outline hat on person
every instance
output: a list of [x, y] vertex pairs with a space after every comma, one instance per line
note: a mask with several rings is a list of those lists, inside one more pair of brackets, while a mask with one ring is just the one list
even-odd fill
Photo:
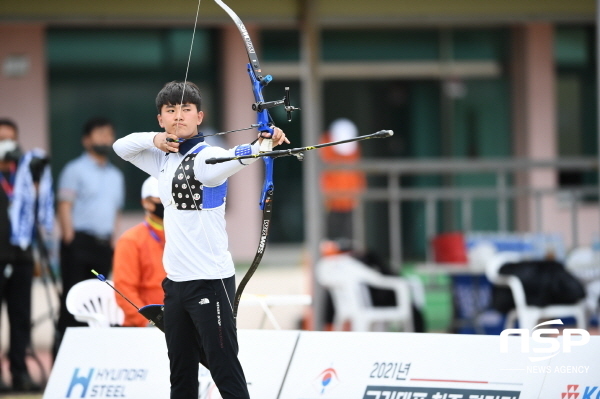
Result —
[[[358, 136], [358, 130], [355, 124], [350, 120], [346, 118], [340, 118], [333, 121], [330, 126], [330, 133], [333, 141], [347, 140], [355, 138]], [[349, 142], [334, 147], [334, 149], [338, 154], [346, 156], [350, 155], [358, 150], [358, 144], [355, 142]]]
[[144, 199], [150, 197], [160, 197], [159, 192], [158, 184], [158, 180], [157, 179], [153, 177], [148, 177], [144, 182], [141, 189], [141, 199]]

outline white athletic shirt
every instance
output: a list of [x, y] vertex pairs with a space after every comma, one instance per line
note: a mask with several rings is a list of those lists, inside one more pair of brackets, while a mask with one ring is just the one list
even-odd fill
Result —
[[[163, 264], [168, 278], [176, 282], [204, 279], [221, 279], [233, 276], [235, 271], [231, 255], [228, 249], [228, 241], [225, 225], [225, 204], [212, 209], [194, 210], [182, 210], [176, 208], [172, 195], [172, 182], [176, 170], [187, 154], [202, 146], [208, 146], [199, 152], [195, 159], [194, 166], [195, 175], [204, 187], [215, 187], [221, 185], [232, 175], [257, 159], [233, 161], [212, 165], [205, 164], [206, 159], [216, 157], [230, 157], [235, 155], [235, 148], [228, 150], [210, 146], [203, 141], [193, 147], [185, 154], [173, 153], [167, 154], [154, 146], [153, 141], [156, 132], [148, 133], [133, 133], [116, 141], [113, 146], [116, 153], [125, 160], [130, 162], [150, 175], [158, 178], [160, 198], [165, 208], [164, 221], [166, 243], [163, 256]], [[259, 144], [255, 143], [251, 148], [253, 154], [259, 152]]]

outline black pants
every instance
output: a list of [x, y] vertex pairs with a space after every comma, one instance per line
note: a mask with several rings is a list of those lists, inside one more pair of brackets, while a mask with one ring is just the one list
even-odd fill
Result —
[[25, 358], [26, 358], [26, 350], [30, 343], [31, 331], [31, 324], [32, 284], [34, 264], [32, 260], [22, 261], [11, 262], [10, 265], [5, 262], [0, 263], [0, 304], [3, 299], [6, 303], [8, 316], [10, 337], [9, 346], [10, 373], [14, 377], [28, 374]]
[[55, 358], [64, 334], [67, 327], [88, 325], [76, 321], [74, 317], [69, 313], [66, 307], [66, 299], [68, 292], [75, 284], [88, 279], [95, 278], [91, 271], [93, 269], [107, 277], [107, 279], [112, 267], [113, 248], [110, 240], [100, 240], [93, 236], [80, 232], [76, 232], [73, 240], [70, 244], [61, 243], [60, 258], [62, 286], [62, 292], [60, 300], [60, 310], [58, 323], [53, 350]]
[[170, 365], [171, 399], [197, 399], [199, 392], [198, 372], [201, 358], [207, 364], [213, 379], [223, 399], [249, 399], [246, 381], [238, 356], [237, 330], [231, 307], [235, 293], [235, 276], [221, 280], [196, 280], [184, 282], [176, 282], [166, 279], [162, 282], [165, 295], [165, 333]]

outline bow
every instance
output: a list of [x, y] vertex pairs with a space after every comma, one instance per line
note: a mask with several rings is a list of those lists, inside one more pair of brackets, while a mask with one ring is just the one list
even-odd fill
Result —
[[[283, 105], [287, 113], [288, 121], [291, 121], [291, 111], [298, 109], [290, 105], [289, 96], [289, 87], [285, 91], [285, 97], [281, 100], [265, 102], [261, 91], [273, 80], [271, 75], [262, 76], [262, 72], [254, 46], [246, 28], [241, 20], [235, 12], [221, 0], [214, 1], [230, 16], [236, 25], [242, 37], [249, 59], [247, 66], [247, 71], [250, 79], [255, 102], [251, 107], [257, 114], [256, 128], [262, 134], [273, 135], [273, 130], [268, 109]], [[265, 167], [265, 176], [259, 204], [263, 214], [263, 219], [261, 225], [261, 233], [257, 251], [250, 267], [240, 283], [236, 291], [233, 308], [233, 315], [237, 318], [237, 312], [242, 292], [259, 265], [263, 256], [269, 231], [272, 212], [272, 204], [274, 187], [273, 180], [273, 158], [269, 156], [263, 156]], [[263, 137], [260, 153], [269, 153], [272, 149], [272, 139]]]

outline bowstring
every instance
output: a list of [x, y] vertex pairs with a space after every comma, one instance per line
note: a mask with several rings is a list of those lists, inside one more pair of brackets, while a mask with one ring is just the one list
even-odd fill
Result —
[[[233, 305], [226, 288], [224, 282], [221, 272], [221, 268], [216, 260], [216, 258], [208, 235], [201, 216], [201, 207], [199, 207], [193, 194], [189, 180], [189, 176], [183, 167], [181, 169], [184, 175], [188, 190], [193, 201], [198, 218], [207, 243], [209, 247], [213, 262], [217, 268], [217, 271], [225, 292], [228, 302], [233, 314]], [[185, 75], [180, 105], [178, 112], [178, 119], [181, 118], [181, 114], [183, 106], [183, 102], [187, 83], [189, 70], [191, 62], [191, 58], [199, 14], [201, 0], [198, 1], [197, 9], [194, 24]], [[180, 161], [180, 165], [182, 165], [183, 158], [182, 154], [178, 152], [178, 157]], [[179, 127], [177, 123], [176, 128], [175, 135], [177, 135]], [[199, 184], [201, 183], [198, 179]]]

